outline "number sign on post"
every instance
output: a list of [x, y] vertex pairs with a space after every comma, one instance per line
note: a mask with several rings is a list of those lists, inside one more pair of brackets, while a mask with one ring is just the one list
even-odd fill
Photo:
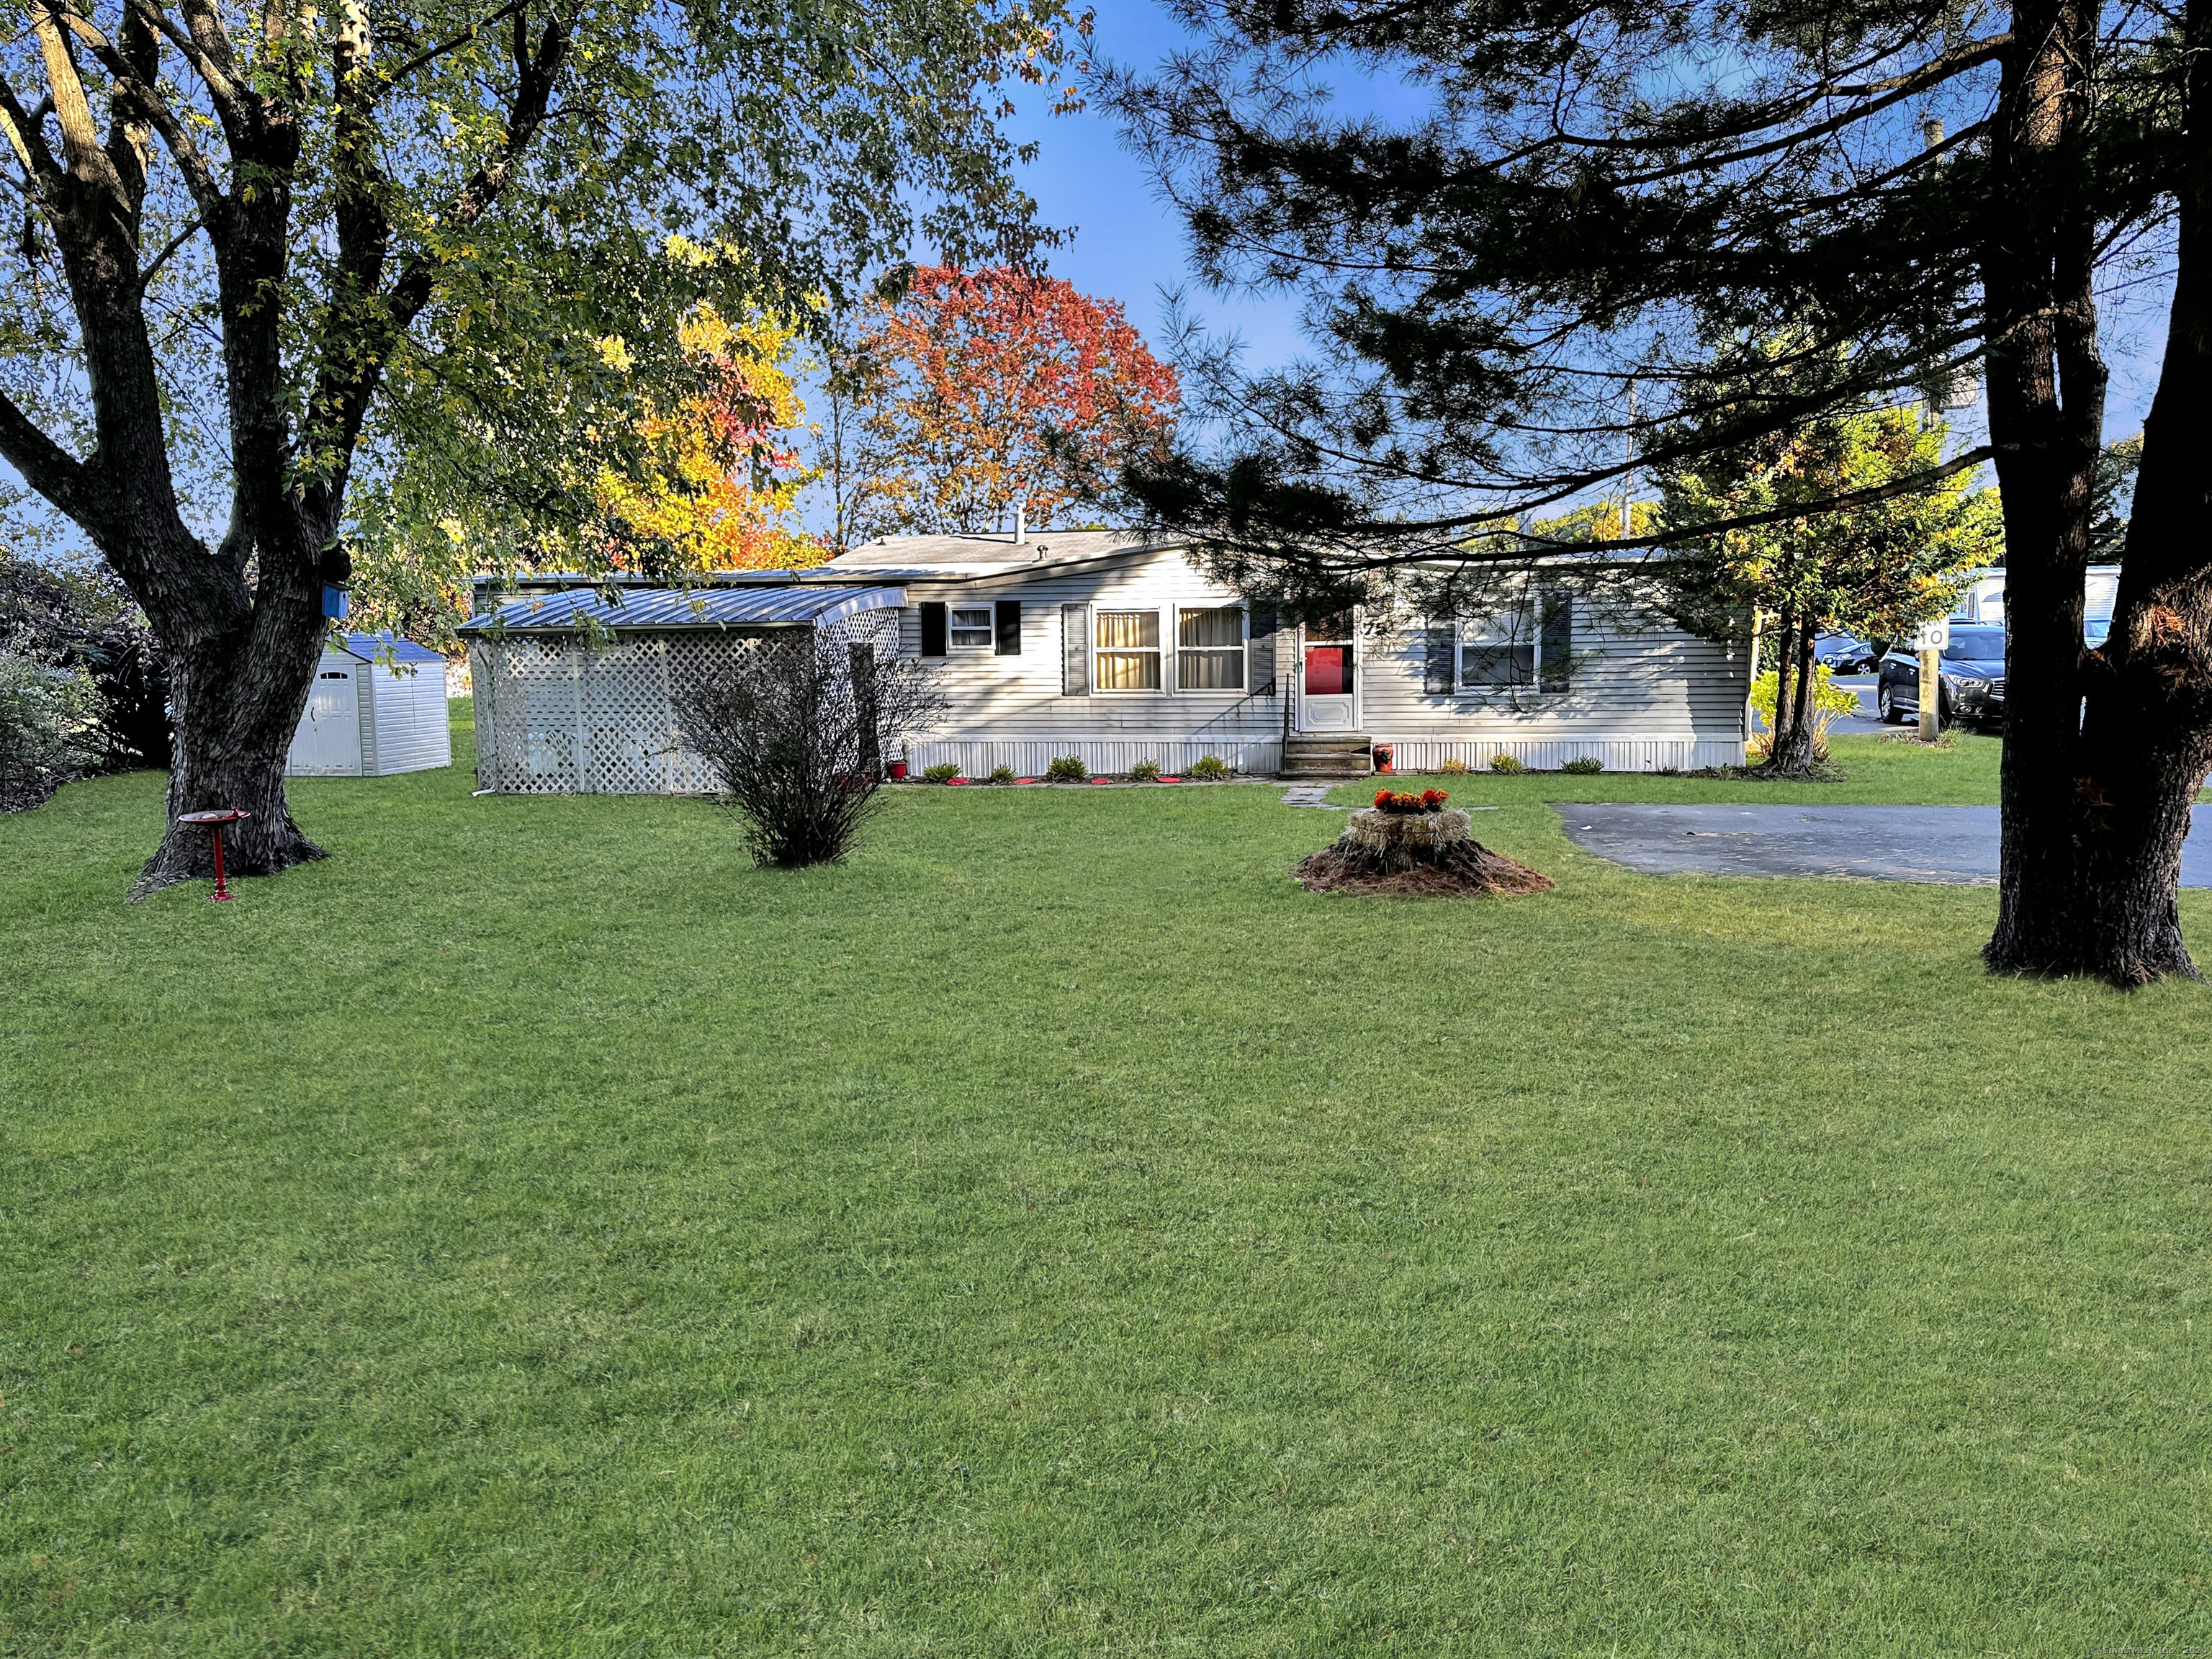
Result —
[[1919, 657], [1917, 701], [1918, 709], [1918, 735], [1922, 740], [1934, 743], [1941, 732], [1941, 678], [1940, 653], [1948, 643], [1949, 619], [1944, 618], [1923, 623], [1913, 636]]

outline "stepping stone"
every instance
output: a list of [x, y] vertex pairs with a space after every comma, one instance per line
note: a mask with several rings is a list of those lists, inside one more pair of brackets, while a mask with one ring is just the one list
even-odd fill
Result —
[[1286, 790], [1281, 798], [1281, 804], [1292, 806], [1317, 807], [1328, 810], [1350, 810], [1333, 805], [1327, 799], [1332, 786], [1320, 785], [1291, 787]]

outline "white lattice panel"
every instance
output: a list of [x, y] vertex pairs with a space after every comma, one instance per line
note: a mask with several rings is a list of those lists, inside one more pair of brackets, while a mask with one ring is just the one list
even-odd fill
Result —
[[[517, 634], [479, 639], [470, 652], [477, 725], [479, 787], [506, 793], [710, 793], [721, 785], [703, 757], [684, 746], [673, 700], [674, 688], [757, 643], [754, 638], [732, 634], [674, 630], [625, 634], [612, 642]], [[896, 651], [896, 612], [868, 612], [824, 629], [824, 636], [842, 642], [868, 642], [887, 655]]]

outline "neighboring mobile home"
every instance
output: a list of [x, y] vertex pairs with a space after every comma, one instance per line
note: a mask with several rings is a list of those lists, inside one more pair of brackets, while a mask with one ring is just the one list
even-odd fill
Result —
[[[2005, 617], [2006, 568], [1996, 565], [1976, 572], [1972, 584], [1962, 595], [1953, 614], [1953, 620], [2000, 623]], [[2085, 615], [2093, 617], [2110, 617], [2115, 611], [2120, 565], [2092, 565], [2086, 569], [2084, 580]]]
[[497, 790], [681, 793], [712, 787], [702, 762], [681, 744], [667, 680], [721, 635], [823, 623], [849, 611], [896, 620], [900, 651], [939, 665], [951, 707], [944, 724], [908, 744], [912, 771], [945, 763], [979, 778], [1002, 766], [1034, 777], [1054, 758], [1074, 756], [1092, 773], [1122, 773], [1143, 760], [1176, 774], [1208, 754], [1250, 775], [1281, 771], [1286, 737], [1351, 749], [1388, 744], [1403, 772], [1458, 759], [1479, 769], [1503, 753], [1539, 770], [1589, 756], [1613, 771], [1685, 769], [1742, 763], [1750, 641], [1721, 644], [1690, 635], [1648, 608], [1538, 585], [1510, 614], [1448, 622], [1363, 613], [1299, 628], [1206, 578], [1181, 543], [1104, 531], [1036, 532], [1020, 541], [1007, 536], [890, 537], [805, 572], [720, 573], [684, 593], [620, 577], [621, 604], [607, 605], [576, 575], [529, 575], [512, 597], [485, 592], [470, 624], [482, 785]]

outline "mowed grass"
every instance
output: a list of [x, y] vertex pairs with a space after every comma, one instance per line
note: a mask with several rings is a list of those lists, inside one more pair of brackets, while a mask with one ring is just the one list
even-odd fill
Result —
[[[1990, 890], [1638, 877], [1575, 850], [1545, 799], [1778, 799], [1773, 788], [1667, 779], [1457, 779], [1486, 839], [1559, 878], [1552, 895], [1480, 903], [1310, 896], [1285, 875], [1337, 822], [1264, 788], [904, 791], [849, 866], [795, 875], [750, 869], [714, 806], [659, 799], [473, 799], [462, 767], [402, 780], [299, 783], [296, 811], [336, 856], [210, 906], [202, 886], [120, 902], [162, 814], [158, 777], [98, 781], [0, 825], [0, 936], [9, 961], [0, 1055], [0, 1653], [10, 1655], [2080, 1655], [2209, 1642], [2205, 1338], [2212, 1011], [2204, 989], [1993, 981], [1977, 970]], [[1940, 753], [1839, 744], [1854, 776], [1815, 799], [1991, 799], [1994, 744]], [[2212, 903], [2187, 893], [2183, 916], [2203, 946]]]

